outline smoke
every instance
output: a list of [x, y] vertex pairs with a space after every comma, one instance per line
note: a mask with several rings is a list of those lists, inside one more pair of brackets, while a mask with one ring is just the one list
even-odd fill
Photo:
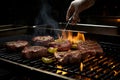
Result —
[[52, 18], [51, 13], [52, 8], [48, 1], [50, 0], [41, 0], [40, 10], [39, 14], [36, 19], [35, 24], [36, 25], [45, 25], [43, 24], [48, 25], [49, 25], [55, 29], [56, 28], [58, 28], [58, 23]]

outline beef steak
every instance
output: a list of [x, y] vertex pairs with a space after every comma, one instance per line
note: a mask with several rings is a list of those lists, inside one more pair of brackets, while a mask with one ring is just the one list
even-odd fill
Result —
[[40, 58], [46, 56], [48, 56], [47, 49], [46, 47], [42, 46], [27, 46], [29, 47], [25, 47], [22, 51], [23, 58], [24, 57], [29, 59]]
[[101, 47], [96, 41], [86, 40], [86, 41], [78, 43], [77, 48], [77, 50], [72, 50], [64, 52], [58, 52], [54, 53], [54, 55], [58, 62], [60, 62], [62, 64], [70, 64], [68, 63], [72, 64], [70, 63], [74, 64], [72, 63], [77, 63], [86, 58], [89, 56], [95, 56], [100, 54], [101, 55], [102, 54], [103, 56], [103, 49]]
[[50, 42], [49, 45], [51, 47], [57, 48], [58, 51], [65, 51], [70, 50], [70, 49], [72, 45], [70, 41], [66, 39], [58, 39], [53, 42]]
[[32, 42], [33, 41], [35, 45], [45, 46], [48, 47], [49, 46], [49, 42], [54, 41], [54, 38], [50, 36], [36, 36], [32, 38]]
[[25, 40], [18, 40], [14, 41], [10, 41], [5, 43], [5, 47], [10, 50], [12, 51], [16, 51], [21, 50], [25, 47], [29, 45], [29, 42]]

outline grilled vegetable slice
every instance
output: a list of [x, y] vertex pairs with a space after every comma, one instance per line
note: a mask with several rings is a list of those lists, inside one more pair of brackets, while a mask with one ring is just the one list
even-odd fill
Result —
[[48, 64], [53, 62], [53, 59], [51, 58], [42, 57], [42, 59], [41, 59], [43, 62]]
[[48, 47], [48, 51], [49, 53], [53, 53], [57, 52], [57, 48], [50, 47], [49, 49]]
[[77, 44], [76, 43], [72, 44], [72, 48], [71, 46], [72, 49], [77, 49]]

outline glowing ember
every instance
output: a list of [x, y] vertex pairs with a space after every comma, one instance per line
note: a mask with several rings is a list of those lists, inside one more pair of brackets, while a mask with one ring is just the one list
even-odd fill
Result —
[[114, 71], [114, 75], [115, 77], [118, 73], [115, 69]]
[[120, 22], [120, 19], [116, 19], [117, 22]]
[[[66, 75], [67, 73], [67, 72], [60, 70], [57, 70], [56, 72], [57, 74]], [[62, 69], [62, 66], [61, 65], [57, 65], [57, 67], [58, 69]]]
[[62, 33], [61, 38], [59, 34], [58, 38], [60, 38], [67, 39], [71, 41], [73, 43], [77, 43], [81, 41], [85, 41], [85, 38], [83, 33], [77, 32], [77, 35], [75, 36], [72, 35], [74, 34], [70, 31], [62, 31]]
[[57, 65], [58, 70], [59, 69], [62, 69], [62, 66], [61, 65]]
[[83, 71], [83, 66], [84, 66], [82, 62], [80, 64], [80, 71]]

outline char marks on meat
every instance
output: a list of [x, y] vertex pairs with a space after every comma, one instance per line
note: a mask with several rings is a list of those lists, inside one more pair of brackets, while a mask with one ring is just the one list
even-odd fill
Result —
[[40, 58], [43, 57], [48, 56], [47, 49], [46, 47], [42, 46], [27, 46], [29, 47], [25, 47], [22, 51], [23, 58], [24, 57], [30, 59], [36, 58]]
[[29, 45], [29, 42], [25, 40], [17, 40], [15, 41], [10, 41], [5, 43], [5, 47], [10, 50], [13, 51], [21, 50], [25, 47]]
[[103, 51], [100, 45], [95, 41], [88, 40], [83, 42], [78, 43], [78, 49], [76, 50], [72, 50], [64, 52], [56, 52], [54, 55], [55, 57], [58, 61], [59, 62], [62, 64], [77, 63], [79, 62], [83, 59], [87, 58], [89, 56], [96, 56], [98, 53], [98, 55], [101, 54], [99, 55], [103, 54]]
[[44, 46], [48, 47], [50, 42], [54, 41], [54, 38], [50, 36], [37, 36], [33, 38], [32, 41], [34, 41], [34, 44], [37, 45]]
[[49, 45], [51, 47], [57, 48], [58, 51], [65, 51], [70, 50], [71, 46], [72, 45], [70, 41], [66, 39], [58, 39], [53, 42], [50, 42]]
[[83, 56], [82, 58], [85, 58], [89, 55], [103, 55], [102, 52], [103, 54], [103, 50], [99, 44], [95, 41], [89, 40], [84, 41], [86, 42], [80, 42], [77, 47], [79, 49], [77, 50], [81, 50], [80, 51]]
[[69, 64], [79, 63], [81, 59], [82, 55], [81, 57], [81, 54], [79, 50], [75, 50], [73, 51], [60, 52], [56, 52], [54, 55], [55, 57], [58, 61], [59, 62], [62, 64], [67, 64], [71, 63]]

